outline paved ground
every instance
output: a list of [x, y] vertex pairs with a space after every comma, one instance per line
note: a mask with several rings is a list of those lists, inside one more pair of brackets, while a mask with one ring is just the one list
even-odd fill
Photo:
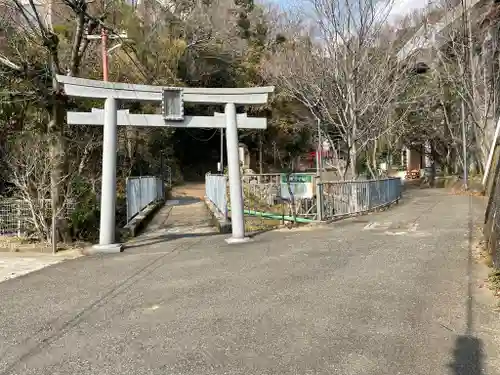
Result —
[[183, 188], [174, 189], [172, 199], [166, 202], [165, 206], [159, 210], [142, 235], [130, 242], [132, 247], [160, 244], [162, 244], [166, 241], [205, 235], [215, 235], [216, 231], [212, 225], [205, 203], [201, 201], [197, 190], [193, 191], [192, 188]]
[[69, 259], [73, 259], [80, 256], [79, 251], [63, 251], [54, 256], [48, 254], [32, 253], [0, 252], [0, 282], [26, 274], [40, 269]]
[[494, 375], [500, 373], [498, 334], [500, 330], [498, 313], [493, 313], [490, 294], [477, 286], [486, 271], [470, 259], [470, 217], [480, 217], [480, 210], [465, 197], [444, 195], [439, 192], [415, 191], [407, 202], [392, 210], [319, 229], [269, 232], [256, 237], [254, 242], [237, 247], [226, 245], [222, 237], [201, 233], [185, 236], [162, 232], [162, 226], [168, 227], [176, 209], [141, 241], [121, 254], [87, 257], [55, 265], [0, 284], [0, 374], [162, 374], [309, 374]]

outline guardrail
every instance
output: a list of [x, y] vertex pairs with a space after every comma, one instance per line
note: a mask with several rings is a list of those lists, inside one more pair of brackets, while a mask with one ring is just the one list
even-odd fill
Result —
[[142, 210], [150, 204], [157, 201], [164, 200], [165, 198], [165, 189], [163, 180], [161, 178], [150, 176], [143, 176], [139, 177], [129, 177], [126, 181], [126, 192], [127, 214], [127, 223]]
[[[254, 216], [259, 216], [266, 219], [280, 219], [300, 222], [329, 221], [344, 216], [367, 212], [389, 205], [401, 199], [402, 189], [402, 183], [401, 178], [389, 178], [373, 180], [329, 181], [319, 182], [313, 174], [299, 173], [303, 177], [309, 177], [306, 184], [312, 185], [305, 190], [300, 188], [300, 183], [293, 182], [290, 187], [293, 193], [301, 192], [300, 194], [290, 195], [287, 183], [283, 183], [281, 174], [246, 175], [242, 176], [245, 210], [245, 215]], [[206, 196], [224, 218], [227, 218], [229, 207], [227, 196], [227, 176], [206, 174]]]
[[224, 175], [206, 174], [205, 179], [205, 183], [206, 197], [210, 200], [217, 210], [220, 215], [227, 221], [228, 214], [227, 189], [227, 177]]
[[385, 206], [398, 201], [401, 198], [402, 186], [400, 178], [388, 178], [376, 180], [360, 180], [346, 181], [320, 182], [320, 187], [322, 203], [321, 205], [322, 209], [321, 218], [324, 220], [331, 220], [343, 216], [366, 212]]

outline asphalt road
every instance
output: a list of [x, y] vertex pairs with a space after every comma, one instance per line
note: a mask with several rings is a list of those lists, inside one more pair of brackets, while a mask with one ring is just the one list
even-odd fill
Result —
[[471, 219], [479, 217], [481, 205], [470, 204], [469, 198], [445, 195], [441, 192], [415, 191], [407, 202], [391, 210], [318, 229], [270, 232], [257, 236], [253, 242], [236, 247], [224, 244], [223, 237], [201, 233], [183, 238], [166, 236], [147, 240], [149, 244], [128, 249], [122, 254], [88, 257], [57, 264], [19, 278], [0, 283], [0, 374], [93, 374], [197, 374], [330, 374], [473, 375], [500, 374], [498, 343], [491, 330], [496, 321], [490, 307], [476, 301], [476, 265], [469, 260]]

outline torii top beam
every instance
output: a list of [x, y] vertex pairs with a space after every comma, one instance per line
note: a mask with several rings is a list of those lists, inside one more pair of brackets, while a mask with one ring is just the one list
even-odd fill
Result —
[[[169, 87], [109, 82], [72, 77], [61, 75], [56, 76], [57, 81], [63, 84], [66, 94], [70, 96], [102, 99], [111, 98], [130, 101], [162, 101], [163, 97], [163, 90]], [[208, 104], [231, 103], [242, 105], [266, 104], [268, 99], [269, 94], [274, 92], [274, 86], [266, 87], [236, 88], [192, 88], [190, 87], [182, 88], [182, 98], [184, 102]]]

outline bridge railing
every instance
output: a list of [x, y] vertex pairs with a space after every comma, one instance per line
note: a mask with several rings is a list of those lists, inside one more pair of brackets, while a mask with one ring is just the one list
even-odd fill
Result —
[[[274, 220], [281, 219], [285, 221], [290, 220], [306, 223], [316, 221], [329, 221], [346, 216], [373, 211], [399, 201], [402, 195], [402, 184], [400, 178], [388, 178], [373, 180], [332, 181], [321, 181], [311, 173], [299, 173], [286, 179], [283, 174], [275, 174], [255, 174], [242, 176], [245, 214], [249, 216], [256, 216], [266, 219]], [[223, 175], [206, 174], [206, 197], [210, 200], [217, 211], [227, 219], [230, 208], [227, 193], [227, 177]]]
[[322, 219], [327, 221], [335, 219], [339, 217], [372, 211], [398, 201], [401, 198], [402, 190], [401, 178], [384, 178], [386, 179], [368, 180], [336, 181], [326, 182], [321, 182], [319, 190], [322, 201], [321, 207], [322, 209], [321, 215]]
[[151, 176], [143, 176], [139, 177], [128, 177], [126, 181], [126, 192], [127, 214], [127, 223], [142, 210], [149, 205], [155, 202], [165, 199], [165, 185], [162, 178]]
[[205, 179], [205, 194], [206, 198], [210, 201], [221, 216], [225, 219], [227, 219], [228, 215], [227, 185], [227, 178], [225, 175], [213, 174], [206, 174]]

